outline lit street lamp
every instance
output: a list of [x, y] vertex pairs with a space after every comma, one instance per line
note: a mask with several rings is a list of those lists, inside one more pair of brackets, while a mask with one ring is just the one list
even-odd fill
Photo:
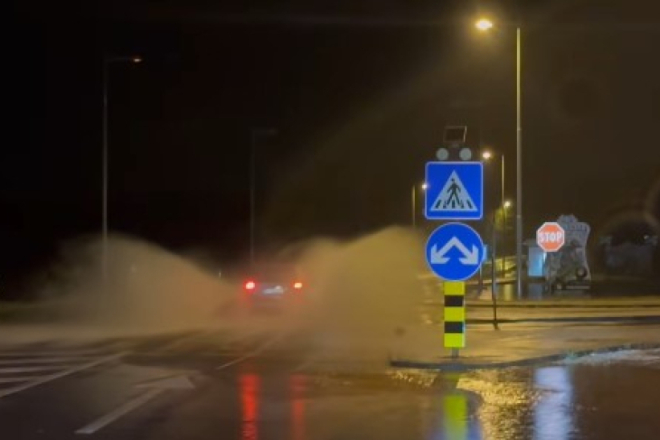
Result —
[[[417, 210], [416, 196], [417, 194], [417, 185], [413, 185], [411, 189], [411, 202], [412, 226], [414, 230], [416, 228]], [[420, 187], [425, 192], [428, 187], [427, 183], [423, 183]]]
[[486, 18], [482, 18], [475, 23], [475, 27], [481, 31], [486, 31], [491, 29], [494, 25], [492, 21]]
[[[501, 177], [500, 200], [500, 207], [504, 206], [505, 186], [505, 159], [504, 154], [500, 154], [501, 164]], [[494, 157], [494, 153], [488, 150], [482, 152], [482, 158], [487, 162]]]
[[102, 109], [102, 273], [104, 289], [107, 285], [108, 273], [108, 134], [109, 130], [108, 117], [108, 99], [109, 77], [110, 65], [114, 63], [127, 63], [138, 64], [142, 62], [143, 58], [139, 56], [126, 56], [114, 57], [104, 56], [102, 70], [102, 98], [103, 102]]
[[[501, 167], [500, 184], [500, 202], [499, 207], [505, 215], [506, 202], [504, 201], [505, 193], [505, 158], [503, 153], [500, 156]], [[482, 151], [482, 158], [487, 162], [494, 158], [494, 153], [488, 150]], [[493, 251], [495, 251], [495, 244], [496, 236], [495, 232], [496, 220], [496, 215], [493, 220]], [[503, 230], [501, 242], [504, 243], [505, 233]], [[504, 267], [502, 264], [502, 272], [504, 272]], [[506, 225], [506, 221], [502, 224]], [[497, 208], [494, 212], [497, 213]], [[505, 252], [502, 252], [503, 257]]]
[[[516, 28], [516, 265], [517, 293], [518, 297], [522, 297], [522, 237], [523, 233], [522, 226], [522, 134], [521, 111], [521, 29], [518, 25]], [[490, 31], [494, 26], [494, 22], [486, 18], [482, 18], [475, 23], [475, 27], [482, 32]]]

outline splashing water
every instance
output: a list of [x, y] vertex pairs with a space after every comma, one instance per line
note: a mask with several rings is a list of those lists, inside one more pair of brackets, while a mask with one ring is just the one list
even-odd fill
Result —
[[418, 236], [403, 228], [390, 228], [350, 242], [317, 239], [295, 244], [281, 252], [276, 259], [283, 258], [293, 259], [303, 270], [308, 285], [303, 308], [295, 313], [289, 310], [267, 317], [238, 314], [237, 300], [240, 296], [242, 279], [219, 279], [216, 272], [206, 271], [189, 260], [141, 240], [122, 236], [112, 236], [109, 248], [109, 270], [106, 284], [101, 275], [101, 244], [95, 240], [78, 240], [65, 247], [62, 257], [51, 271], [56, 277], [40, 287], [41, 291], [50, 298], [48, 316], [58, 323], [85, 329], [69, 332], [78, 336], [98, 337], [104, 335], [176, 332], [185, 330], [222, 328], [241, 333], [291, 335], [285, 339], [293, 344], [303, 337], [318, 353], [332, 350], [349, 353], [386, 355], [395, 341], [418, 323], [422, 289], [417, 277], [423, 265], [422, 243]]

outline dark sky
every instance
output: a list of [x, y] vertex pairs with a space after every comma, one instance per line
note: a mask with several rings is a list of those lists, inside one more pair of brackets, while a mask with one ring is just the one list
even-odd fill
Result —
[[[459, 122], [469, 124], [472, 145], [486, 144], [505, 155], [507, 162], [506, 196], [515, 195], [514, 19], [523, 22], [524, 212], [528, 235], [540, 222], [573, 212], [603, 233], [629, 219], [657, 216], [658, 196], [652, 193], [660, 178], [657, 126], [660, 116], [660, 62], [656, 56], [660, 37], [660, 4], [652, 0], [566, 0], [506, 2], [399, 0], [343, 1], [112, 1], [80, 2], [21, 2], [12, 16], [3, 50], [8, 78], [3, 95], [9, 125], [3, 139], [0, 179], [2, 261], [4, 273], [46, 256], [66, 239], [100, 230], [101, 150], [101, 67], [103, 54], [145, 56], [142, 65], [114, 64], [110, 70], [110, 223], [113, 230], [136, 235], [170, 248], [201, 247], [225, 257], [241, 252], [247, 242], [249, 145], [251, 127], [275, 127], [278, 135], [259, 139], [257, 152], [259, 225], [262, 240], [281, 242], [318, 235], [351, 236], [393, 224], [409, 223], [410, 185], [423, 179], [424, 161], [432, 159], [445, 124]], [[468, 25], [479, 10], [491, 10], [508, 25], [488, 35], [476, 35]], [[490, 185], [500, 185], [493, 173]]]

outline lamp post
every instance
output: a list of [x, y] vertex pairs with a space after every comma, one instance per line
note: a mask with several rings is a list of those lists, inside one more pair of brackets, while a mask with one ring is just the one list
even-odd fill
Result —
[[[522, 296], [522, 237], [523, 235], [522, 224], [522, 119], [521, 114], [522, 108], [521, 96], [522, 92], [521, 87], [521, 29], [518, 25], [516, 28], [516, 270], [517, 294], [519, 298]], [[482, 18], [475, 23], [475, 27], [482, 32], [490, 31], [494, 26], [494, 22], [486, 18]]]
[[[507, 226], [507, 210], [511, 205], [511, 201], [505, 201], [502, 205], [503, 226], [502, 231], [502, 243], [505, 243], [506, 238]], [[506, 254], [507, 253], [503, 252], [502, 270], [503, 277], [506, 271]]]
[[[411, 189], [411, 212], [412, 226], [413, 230], [416, 229], [417, 209], [416, 197], [417, 193], [417, 185], [413, 185]], [[428, 187], [426, 183], [421, 184], [421, 188], [424, 192]]]
[[108, 139], [109, 131], [108, 114], [109, 116], [108, 103], [109, 75], [110, 67], [114, 63], [129, 63], [138, 64], [142, 62], [143, 58], [139, 56], [124, 56], [114, 57], [104, 56], [102, 70], [102, 271], [103, 283], [104, 289], [107, 285], [109, 257], [109, 246], [108, 231], [109, 227], [108, 216], [108, 193], [109, 181], [108, 177], [109, 157], [109, 141]]
[[[505, 208], [505, 203], [504, 199], [505, 195], [505, 158], [504, 154], [500, 154], [500, 199], [499, 208], [504, 214]], [[487, 162], [494, 158], [495, 154], [489, 150], [482, 151], [482, 155], [483, 160]], [[496, 226], [496, 214], [493, 219], [493, 227], [495, 232]], [[504, 237], [505, 231], [503, 230], [501, 242], [504, 243]], [[497, 235], [494, 232], [493, 239], [494, 241]], [[503, 222], [503, 228], [504, 228], [507, 222]], [[502, 272], [504, 272], [503, 265], [502, 266]], [[497, 213], [497, 208], [494, 212]]]
[[255, 262], [256, 222], [256, 150], [258, 145], [259, 139], [275, 135], [277, 134], [277, 130], [273, 128], [252, 128], [250, 131], [250, 147], [249, 170], [249, 199], [250, 221], [250, 262], [253, 266]]
[[[500, 175], [501, 173], [500, 180], [501, 180], [500, 184], [500, 207], [504, 207], [505, 187], [505, 158], [504, 154], [500, 154]], [[488, 150], [487, 150], [482, 153], [482, 158], [486, 161], [488, 161], [494, 157], [494, 153]]]

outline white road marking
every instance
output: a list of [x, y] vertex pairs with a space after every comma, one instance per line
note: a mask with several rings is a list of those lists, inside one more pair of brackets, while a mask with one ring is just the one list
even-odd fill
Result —
[[15, 376], [13, 377], [8, 377], [0, 378], [0, 384], [3, 383], [10, 383], [25, 382], [37, 379], [37, 380], [42, 378], [45, 376]]
[[285, 336], [283, 334], [274, 337], [266, 341], [260, 346], [248, 353], [224, 364], [222, 364], [215, 369], [217, 370], [221, 370], [241, 362], [245, 360], [253, 357], [262, 352], [267, 348], [277, 342]]
[[94, 359], [94, 357], [90, 356], [70, 356], [68, 357], [46, 357], [42, 358], [38, 357], [13, 359], [9, 360], [4, 360], [0, 359], [0, 365], [19, 365], [42, 364], [52, 364], [50, 363], [58, 364], [75, 362], [86, 361]]
[[[89, 424], [75, 431], [76, 434], [83, 435], [90, 435], [95, 433], [118, 419], [144, 405], [156, 397], [169, 388], [176, 389], [181, 388], [173, 382], [159, 387], [152, 388], [120, 406], [112, 411]], [[270, 346], [282, 339], [286, 335], [282, 334], [271, 338], [250, 352], [231, 361], [216, 367], [216, 370], [221, 370], [255, 356], [263, 351]], [[182, 338], [187, 342], [200, 336], [200, 334]], [[168, 347], [176, 347], [178, 340], [173, 343], [168, 345]]]
[[69, 355], [82, 356], [97, 356], [108, 353], [109, 349], [88, 350], [63, 349], [58, 351], [0, 351], [0, 358], [5, 358], [9, 357], [14, 358], [20, 357], [25, 358], [57, 357]]
[[145, 404], [166, 390], [193, 390], [194, 386], [187, 376], [181, 375], [178, 375], [154, 380], [141, 384], [136, 385], [141, 388], [149, 388], [147, 391], [130, 400], [112, 411], [89, 424], [75, 431], [76, 434], [81, 434], [88, 435], [96, 432], [125, 415]]
[[48, 365], [46, 366], [41, 366], [19, 367], [14, 367], [0, 368], [0, 375], [5, 374], [23, 373], [34, 372], [39, 372], [57, 370], [64, 368], [66, 369], [75, 367], [75, 365]]
[[312, 357], [310, 357], [298, 365], [293, 371], [299, 372], [303, 371], [310, 366], [317, 362], [318, 360]]
[[5, 389], [0, 391], [0, 398], [2, 398], [43, 384], [79, 372], [119, 359], [125, 356], [129, 352], [122, 352], [111, 355], [83, 364], [61, 371], [49, 375], [41, 376], [37, 379], [29, 382], [25, 384]]
[[216, 367], [216, 370], [221, 370], [233, 365], [239, 363], [244, 360], [248, 359], [255, 356], [257, 353], [252, 352], [254, 353], [249, 353], [224, 364], [219, 365], [221, 366]]
[[76, 434], [81, 434], [86, 435], [93, 434], [104, 427], [130, 412], [138, 408], [162, 393], [166, 389], [162, 388], [152, 388], [109, 413], [93, 422], [75, 431]]
[[197, 339], [207, 336], [211, 335], [216, 331], [208, 330], [206, 331], [198, 331], [175, 339], [169, 343], [159, 347], [155, 350], [153, 352], [158, 354], [170, 351], [182, 346], [183, 345]]

